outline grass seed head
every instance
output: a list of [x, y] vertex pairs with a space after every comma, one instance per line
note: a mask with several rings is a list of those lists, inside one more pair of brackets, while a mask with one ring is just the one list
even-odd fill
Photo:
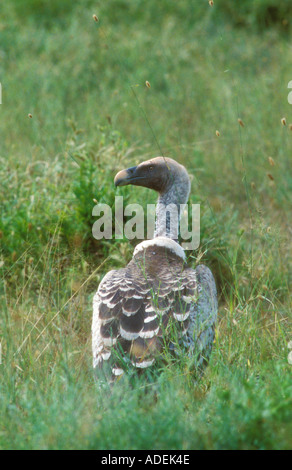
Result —
[[244, 124], [241, 118], [238, 118], [238, 122], [242, 128], [243, 126], [244, 128]]
[[28, 116], [31, 120], [32, 117], [32, 114], [30, 113], [29, 112]]
[[149, 82], [149, 81], [146, 80], [145, 84], [147, 88], [151, 88], [151, 86]]
[[292, 131], [292, 124], [289, 124], [289, 130]]
[[252, 189], [256, 189], [256, 186], [254, 182], [251, 182], [251, 187]]
[[271, 173], [267, 173], [268, 178], [272, 181], [274, 181], [274, 178], [272, 174]]
[[93, 202], [96, 204], [98, 204], [98, 201], [94, 198], [93, 197]]
[[214, 1], [213, 0], [209, 0], [209, 5], [212, 7], [214, 5]]
[[272, 166], [275, 166], [275, 162], [272, 157], [268, 157], [269, 164]]
[[286, 124], [287, 122], [285, 117], [284, 116], [281, 120], [282, 125], [285, 126], [286, 126]]
[[216, 131], [216, 136], [219, 137], [220, 135], [220, 133], [217, 129]]
[[98, 23], [99, 19], [96, 14], [93, 14], [93, 18], [96, 23], [97, 21]]

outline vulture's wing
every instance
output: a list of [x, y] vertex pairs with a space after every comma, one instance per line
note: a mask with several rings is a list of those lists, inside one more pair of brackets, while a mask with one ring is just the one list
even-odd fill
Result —
[[[159, 247], [156, 251], [158, 262], [148, 265], [134, 258], [124, 269], [110, 271], [101, 282], [93, 301], [92, 345], [93, 349], [93, 366], [104, 366], [107, 362], [114, 375], [120, 375], [130, 365], [139, 368], [144, 368], [153, 364], [157, 356], [161, 351], [166, 341], [170, 341], [173, 336], [174, 330], [184, 345], [193, 351], [197, 340], [202, 346], [201, 351], [205, 354], [205, 344], [212, 342], [214, 321], [213, 304], [209, 294], [213, 294], [213, 286], [209, 286], [209, 268], [195, 270], [185, 269], [181, 259], [171, 253], [168, 258], [168, 263], [159, 261]], [[203, 281], [204, 286], [199, 286], [198, 277]], [[212, 316], [207, 307], [212, 306]]]
[[217, 318], [218, 306], [216, 286], [213, 275], [209, 268], [203, 265], [198, 265], [195, 270], [190, 268], [185, 270], [185, 274], [187, 279], [195, 278], [197, 283], [197, 292], [198, 296], [197, 301], [192, 303], [189, 321], [188, 330], [182, 339], [182, 343], [197, 360], [197, 366], [200, 367], [208, 360], [212, 349], [215, 333], [215, 327]]

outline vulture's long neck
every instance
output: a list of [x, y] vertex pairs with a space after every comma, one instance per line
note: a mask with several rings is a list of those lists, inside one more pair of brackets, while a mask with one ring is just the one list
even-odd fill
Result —
[[183, 208], [183, 206], [187, 203], [190, 190], [190, 180], [186, 171], [183, 171], [174, 176], [172, 175], [170, 183], [165, 191], [160, 192], [156, 208], [156, 217], [154, 238], [163, 236], [178, 241], [180, 220]]

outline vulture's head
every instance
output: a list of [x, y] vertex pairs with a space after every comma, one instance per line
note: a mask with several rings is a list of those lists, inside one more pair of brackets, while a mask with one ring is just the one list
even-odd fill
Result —
[[183, 197], [178, 199], [184, 199], [188, 197], [190, 186], [190, 180], [187, 172], [185, 168], [174, 160], [160, 156], [143, 162], [136, 166], [120, 171], [115, 177], [114, 182], [116, 186], [123, 186], [131, 184], [138, 186], [142, 186], [156, 191], [162, 195], [176, 191], [177, 194], [181, 194]]

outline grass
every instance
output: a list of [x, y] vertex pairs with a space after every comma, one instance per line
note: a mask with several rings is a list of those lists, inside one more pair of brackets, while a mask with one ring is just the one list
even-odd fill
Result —
[[[291, 449], [292, 380], [287, 347], [291, 334], [291, 191], [292, 109], [287, 100], [290, 79], [291, 33], [289, 21], [290, 3], [269, 1], [241, 2], [235, 7], [231, 1], [199, 2], [142, 2], [114, 1], [105, 3], [20, 0], [1, 4], [0, 80], [2, 84], [0, 159], [0, 191], [1, 209], [0, 232], [0, 329], [2, 356], [0, 368], [0, 449]], [[113, 188], [113, 178], [117, 170], [162, 153], [185, 164], [193, 176], [191, 201], [201, 204], [201, 246], [188, 256], [191, 266], [203, 261], [214, 270], [220, 298], [219, 317], [213, 354], [204, 376], [195, 382], [187, 360], [170, 361], [149, 380], [144, 377], [126, 378], [111, 389], [94, 382], [91, 366], [90, 334], [92, 297], [102, 276], [113, 267], [122, 267], [130, 260], [135, 243], [126, 240], [96, 241], [91, 236], [93, 199], [113, 205], [115, 194], [124, 196], [124, 202], [155, 202], [155, 194], [140, 188]], [[92, 18], [94, 12], [101, 18], [98, 24]], [[287, 126], [280, 122], [285, 115]]]

